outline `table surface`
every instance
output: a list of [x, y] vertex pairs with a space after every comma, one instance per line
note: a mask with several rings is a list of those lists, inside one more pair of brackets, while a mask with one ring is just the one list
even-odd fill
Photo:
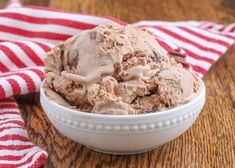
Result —
[[[38, 94], [33, 94], [17, 98], [29, 131], [29, 135], [33, 142], [50, 153], [48, 159], [43, 167], [54, 167], [58, 168], [75, 167], [142, 167], [146, 168], [153, 167], [165, 167], [169, 168], [176, 167], [182, 168], [183, 167], [197, 168], [204, 167], [226, 167], [230, 168], [235, 167], [235, 64], [235, 47], [232, 47], [211, 69], [203, 79], [207, 87], [206, 104], [199, 117], [190, 129], [185, 133], [171, 142], [162, 146], [155, 150], [144, 154], [129, 156], [115, 156], [102, 154], [94, 152], [81, 145], [70, 140], [62, 135], [51, 125], [40, 106]], [[48, 6], [69, 11], [112, 16], [130, 23], [140, 20], [210, 20], [216, 22], [225, 24], [235, 22], [235, 0], [199, 0], [195, 1], [179, 0], [172, 1], [167, 0], [84, 0], [23, 0], [24, 5], [37, 5]], [[0, 6], [4, 5], [7, 0], [0, 0]]]

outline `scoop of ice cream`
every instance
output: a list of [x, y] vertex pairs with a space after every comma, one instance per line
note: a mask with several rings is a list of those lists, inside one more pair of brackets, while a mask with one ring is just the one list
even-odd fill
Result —
[[168, 68], [161, 70], [159, 74], [158, 75], [158, 93], [160, 97], [160, 100], [165, 103], [167, 107], [174, 106], [181, 103], [191, 100], [191, 98], [197, 90], [196, 82], [196, 78], [188, 71], [184, 69], [180, 66], [173, 66], [175, 67]]
[[70, 105], [80, 110], [94, 113], [109, 114], [134, 114], [157, 111], [169, 107], [175, 106], [183, 102], [187, 98], [195, 92], [194, 88], [197, 84], [197, 82], [191, 73], [178, 64], [168, 56], [167, 52], [158, 44], [153, 35], [147, 31], [131, 26], [123, 26], [116, 24], [109, 24], [105, 25], [101, 25], [93, 29], [84, 31], [72, 37], [63, 43], [56, 46], [48, 53], [45, 62], [45, 69], [46, 75], [45, 86], [47, 95], [50, 97], [54, 96], [53, 92], [62, 99], [63, 99]]
[[90, 30], [85, 31], [77, 35], [66, 41], [64, 45], [63, 62], [64, 69], [62, 75], [66, 78], [87, 87], [99, 81], [103, 75], [112, 75], [115, 73], [117, 77], [127, 80], [134, 78], [149, 78], [153, 76], [155, 71], [151, 69], [149, 62], [150, 62], [154, 59], [158, 61], [166, 58], [167, 52], [161, 48], [154, 38], [148, 32], [129, 26], [125, 27], [117, 24], [111, 25], [102, 25]]

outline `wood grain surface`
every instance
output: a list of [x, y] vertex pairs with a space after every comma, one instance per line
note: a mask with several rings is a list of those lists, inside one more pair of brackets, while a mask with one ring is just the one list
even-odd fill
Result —
[[[212, 167], [225, 168], [235, 168], [235, 47], [232, 47], [212, 68], [204, 78], [207, 89], [207, 95], [206, 104], [198, 119], [188, 131], [173, 141], [153, 151], [143, 154], [128, 156], [115, 156], [102, 154], [92, 151], [81, 145], [70, 140], [62, 135], [51, 125], [40, 106], [38, 93], [25, 96], [17, 97], [23, 115], [29, 132], [29, 135], [33, 142], [49, 152], [49, 156], [44, 166], [46, 168], [51, 167], [62, 168], [79, 167], [84, 168], [89, 167], [116, 167], [114, 168], [124, 167], [139, 168], [137, 167], [150, 168], [158, 167], [171, 168], [208, 168]], [[23, 0], [24, 5], [39, 5], [48, 6], [69, 11], [93, 14], [113, 16], [130, 23], [140, 20], [168, 20], [172, 21], [181, 20], [209, 20], [225, 24], [235, 22], [235, 0], [191, 0], [128, 0]], [[0, 0], [0, 6], [5, 4]]]

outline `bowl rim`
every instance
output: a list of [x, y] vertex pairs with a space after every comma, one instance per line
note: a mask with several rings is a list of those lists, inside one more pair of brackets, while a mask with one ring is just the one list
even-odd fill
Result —
[[129, 115], [114, 115], [104, 114], [100, 114], [85, 112], [68, 108], [53, 101], [48, 98], [45, 93], [44, 85], [45, 79], [44, 80], [41, 84], [40, 89], [40, 99], [45, 99], [48, 103], [49, 104], [58, 108], [59, 108], [67, 113], [71, 113], [74, 115], [92, 118], [103, 119], [139, 119], [145, 117], [155, 117], [170, 114], [176, 111], [180, 111], [191, 106], [197, 102], [204, 97], [205, 97], [205, 94], [206, 90], [205, 85], [202, 79], [197, 76], [196, 77], [199, 82], [200, 87], [198, 92], [194, 98], [190, 101], [184, 104], [181, 104], [175, 107], [161, 111], [157, 112], [159, 111], [154, 112], [141, 114]]

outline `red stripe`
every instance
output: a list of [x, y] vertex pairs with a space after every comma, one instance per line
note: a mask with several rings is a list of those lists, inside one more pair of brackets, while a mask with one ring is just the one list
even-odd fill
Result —
[[36, 89], [34, 82], [31, 77], [24, 73], [15, 73], [15, 75], [17, 75], [21, 77], [23, 80], [24, 78], [25, 83], [26, 82], [28, 89], [29, 92], [34, 92]]
[[[0, 156], [0, 160], [5, 160], [10, 161], [8, 160], [13, 161], [17, 161], [23, 159], [27, 153], [24, 154], [19, 156], [15, 156], [9, 155]], [[0, 165], [1, 167], [1, 163]]]
[[0, 109], [3, 108], [18, 108], [18, 105], [16, 104], [2, 104], [1, 106], [0, 104]]
[[26, 137], [20, 135], [14, 134], [12, 135], [8, 135], [2, 136], [0, 137], [0, 141], [14, 140], [18, 140], [26, 142], [30, 142], [30, 140]]
[[[16, 124], [22, 127], [24, 127], [24, 123], [22, 121], [18, 121], [17, 119], [17, 121], [13, 120], [9, 121], [8, 121], [0, 123], [0, 126], [7, 124]], [[1, 138], [0, 136], [0, 142], [1, 140], [2, 136]]]
[[57, 33], [43, 32], [35, 32], [22, 29], [18, 28], [16, 28], [8, 26], [0, 25], [0, 31], [10, 33], [19, 35], [32, 38], [40, 38], [56, 40], [65, 40], [72, 36], [70, 35], [61, 34]]
[[235, 24], [232, 28], [231, 30], [230, 28], [230, 32], [233, 33], [234, 33], [235, 29]]
[[191, 66], [187, 63], [183, 63], [179, 62], [181, 64], [186, 68], [189, 68]]
[[227, 26], [224, 26], [220, 28], [219, 31], [223, 32], [226, 27]]
[[207, 70], [204, 69], [198, 66], [194, 65], [190, 65], [195, 72], [198, 72], [204, 75], [205, 73], [206, 75]]
[[0, 84], [0, 99], [3, 98], [7, 97], [6, 96], [6, 94], [4, 89]]
[[161, 40], [159, 40], [155, 39], [158, 41], [159, 45], [163, 47], [163, 48], [169, 52], [173, 50], [168, 44]]
[[188, 55], [198, 60], [204, 61], [209, 63], [212, 64], [216, 61], [215, 60], [205, 57], [199, 56], [201, 55], [196, 54], [193, 52], [189, 50], [182, 47], [186, 52], [187, 54]]
[[[2, 115], [6, 115], [10, 114], [15, 115], [20, 115], [20, 112], [19, 111], [15, 112], [17, 111], [8, 111], [10, 112], [6, 111], [4, 112], [0, 112], [0, 117]], [[1, 125], [1, 124], [0, 123], [0, 125]]]
[[15, 44], [19, 46], [32, 61], [38, 66], [44, 66], [44, 63], [40, 58], [30, 47], [25, 44], [21, 42], [12, 42]]
[[8, 40], [1, 40], [0, 38], [0, 42], [8, 42]]
[[44, 80], [45, 76], [45, 74], [41, 71], [37, 69], [31, 69], [31, 71], [32, 71], [38, 75], [42, 82]]
[[[15, 102], [16, 103], [15, 99], [13, 98], [4, 98], [6, 99], [1, 99], [0, 102], [8, 102], [6, 103], [11, 102]], [[0, 86], [1, 88], [1, 84]]]
[[180, 26], [177, 27], [189, 33], [199, 37], [200, 38], [204, 39], [205, 40], [217, 43], [226, 47], [230, 47], [231, 45], [228, 43], [219, 39], [215, 38], [211, 38], [202, 34], [198, 33], [195, 31], [186, 27]]
[[[5, 46], [0, 44], [0, 50], [4, 52], [5, 54], [11, 61], [12, 62], [18, 67], [21, 68], [26, 67], [26, 66], [18, 57], [12, 50]], [[1, 28], [1, 24], [0, 26]]]
[[22, 14], [13, 13], [9, 12], [3, 12], [5, 13], [0, 13], [0, 17], [4, 17], [13, 19], [23, 21], [28, 23], [41, 24], [49, 24], [60, 25], [73, 28], [84, 30], [88, 29], [92, 29], [92, 28], [96, 27], [96, 25], [72, 20], [68, 20], [59, 18], [54, 18], [38, 17], [30, 16]]
[[28, 149], [34, 147], [34, 145], [0, 145], [0, 149], [3, 150], [21, 150]]
[[234, 36], [227, 34], [223, 34], [224, 36], [233, 40], [235, 40], [235, 36]]
[[0, 71], [2, 72], [6, 72], [11, 71], [3, 64], [2, 64], [1, 60], [0, 62]]
[[50, 47], [42, 43], [38, 42], [33, 42], [39, 46], [46, 52], [50, 51], [52, 49]]
[[11, 86], [11, 87], [13, 91], [13, 95], [20, 94], [21, 93], [21, 89], [18, 82], [14, 79], [6, 79]]
[[203, 46], [198, 43], [197, 43], [182, 36], [174, 32], [159, 26], [154, 26], [154, 28], [156, 28], [161, 31], [173, 37], [182, 41], [193, 45], [202, 50], [211, 52], [219, 55], [223, 54], [222, 52], [206, 47]]

